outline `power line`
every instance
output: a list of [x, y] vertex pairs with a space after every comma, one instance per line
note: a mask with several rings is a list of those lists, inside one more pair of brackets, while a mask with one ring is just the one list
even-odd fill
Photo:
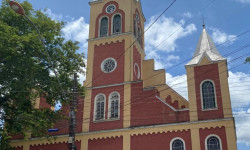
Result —
[[[223, 72], [219, 72], [219, 74], [227, 72], [229, 70], [234, 69], [238, 67], [239, 67], [239, 65], [237, 66], [232, 68], [227, 70], [228, 69], [221, 71]], [[235, 62], [233, 61], [237, 60], [244, 58], [241, 56], [239, 57], [238, 57], [230, 61], [231, 62]], [[169, 89], [173, 89], [169, 87], [166, 88], [160, 91], [158, 91], [159, 93]], [[177, 92], [173, 90], [173, 92], [170, 92], [169, 95], [173, 93], [175, 93]], [[191, 78], [186, 81], [183, 82], [189, 82], [187, 81], [194, 79], [192, 78]], [[172, 87], [177, 85], [181, 83], [182, 82], [178, 83], [172, 86]], [[206, 70], [208, 71], [204, 72], [204, 74], [205, 74], [211, 70]], [[223, 63], [221, 66], [224, 65]], [[202, 75], [201, 73], [199, 76]], [[190, 84], [189, 86], [191, 86]], [[152, 94], [151, 96], [153, 96]]]
[[[157, 21], [174, 3], [178, 0], [174, 0], [160, 15], [154, 20], [156, 21], [153, 21], [153, 23], [140, 35], [138, 36], [140, 37], [135, 38], [137, 39], [133, 41], [131, 45], [130, 43], [130, 46], [126, 49], [125, 50], [122, 54], [117, 57], [116, 60], [120, 59], [134, 44], [134, 43], [144, 35]], [[101, 76], [103, 74], [101, 73], [95, 77], [95, 80]], [[91, 81], [85, 85], [86, 87], [93, 82], [94, 79], [91, 80], [93, 81]]]
[[[228, 56], [242, 50], [248, 47], [249, 46], [250, 46], [250, 45], [243, 45], [245, 46], [243, 46], [240, 48], [226, 54]], [[241, 59], [243, 57], [241, 56], [228, 62], [229, 63], [230, 63], [238, 59]], [[29, 92], [27, 91], [12, 91], [15, 92]], [[150, 79], [150, 77], [149, 77], [145, 79], [144, 80], [144, 81]], [[177, 80], [179, 78], [176, 78], [176, 79], [171, 82], [173, 82]], [[178, 85], [182, 83], [178, 83], [173, 86]], [[70, 92], [64, 92], [67, 93], [72, 93]], [[168, 83], [169, 85], [172, 83]], [[79, 91], [78, 93], [80, 93]]]

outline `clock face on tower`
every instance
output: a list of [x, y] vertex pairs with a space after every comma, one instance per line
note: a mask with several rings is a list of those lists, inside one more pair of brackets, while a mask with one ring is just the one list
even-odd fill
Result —
[[113, 13], [116, 9], [115, 5], [111, 4], [112, 5], [107, 6], [106, 11], [108, 13]]
[[113, 58], [108, 58], [104, 60], [103, 61], [101, 65], [101, 70], [105, 73], [109, 73], [113, 72], [116, 68], [117, 64], [116, 60]]

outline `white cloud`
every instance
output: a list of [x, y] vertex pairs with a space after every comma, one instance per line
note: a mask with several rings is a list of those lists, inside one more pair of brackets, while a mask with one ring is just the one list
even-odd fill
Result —
[[236, 122], [236, 126], [237, 140], [239, 143], [243, 143], [249, 145], [250, 145], [250, 139], [249, 132], [245, 132], [250, 130], [250, 105], [250, 101], [249, 97], [250, 93], [250, 74], [247, 74], [242, 72], [238, 72], [232, 73], [234, 72], [229, 71], [229, 83], [230, 91], [232, 106], [234, 111], [234, 115]]
[[87, 51], [87, 47], [88, 43], [87, 42], [89, 30], [89, 24], [86, 23], [83, 17], [78, 18], [80, 19], [69, 21], [62, 30], [63, 33], [66, 40], [71, 40], [80, 42], [81, 52], [83, 49], [83, 51], [86, 55]]
[[186, 12], [182, 14], [182, 16], [188, 18], [192, 18], [193, 16], [190, 12]]
[[[197, 30], [195, 25], [194, 24], [190, 24], [185, 26], [185, 21], [183, 20], [178, 21], [180, 22], [175, 22], [173, 18], [168, 18], [164, 16], [163, 16], [145, 33], [146, 51], [150, 51], [156, 48], [157, 46], [157, 50], [158, 50], [166, 52], [171, 52], [175, 51], [177, 46], [176, 42], [177, 40], [193, 33], [193, 32]], [[154, 21], [156, 17], [154, 16], [149, 19], [150, 20], [148, 24], [147, 24], [145, 28], [146, 30], [149, 26]], [[162, 44], [159, 46], [157, 45]]]
[[164, 69], [166, 65], [166, 63], [165, 65], [162, 61], [158, 61], [156, 58], [155, 61], [155, 67], [154, 65], [155, 69], [154, 67], [155, 70]]
[[61, 14], [56, 14], [51, 11], [51, 9], [47, 8], [44, 12], [43, 10], [44, 13], [54, 20], [59, 21], [61, 21], [63, 17], [63, 15]]
[[170, 61], [174, 60], [175, 61], [180, 59], [180, 57], [178, 56], [173, 55], [169, 55], [166, 60]]
[[61, 14], [56, 14], [51, 11], [49, 8], [44, 11], [43, 12], [51, 18], [56, 21], [61, 21], [64, 19], [69, 20], [62, 29], [62, 33], [64, 34], [64, 38], [67, 40], [77, 41], [80, 42], [80, 51], [85, 53], [87, 56], [87, 47], [88, 43], [87, 42], [89, 31], [89, 24], [85, 22], [84, 17], [80, 17], [80, 18], [76, 20], [70, 16], [64, 16]]
[[247, 111], [242, 110], [234, 113], [236, 115], [234, 115], [236, 123], [236, 128], [237, 140], [239, 143], [243, 143], [249, 146], [250, 144], [250, 138], [248, 130], [249, 132], [250, 130], [250, 117], [248, 113], [247, 112]]
[[241, 3], [250, 3], [250, 0], [235, 0]]
[[[164, 16], [163, 16], [146, 32], [145, 37], [145, 47], [147, 55], [147, 59], [155, 58], [155, 69], [160, 69], [169, 67], [173, 66], [174, 62], [178, 61], [179, 60], [179, 56], [170, 55], [166, 58], [167, 57], [162, 57], [167, 55], [166, 53], [174, 52], [178, 46], [177, 46], [176, 42], [177, 40], [187, 36], [190, 35], [197, 30], [195, 25], [191, 24], [185, 25], [185, 20], [181, 20], [177, 22], [172, 18], [168, 18]], [[150, 20], [148, 24], [146, 25], [145, 29], [147, 29], [152, 23], [155, 19], [156, 17], [154, 16], [149, 19]]]
[[147, 57], [154, 58], [155, 64], [155, 70], [161, 69], [165, 69], [174, 65], [174, 63], [178, 61], [181, 58], [178, 56], [172, 55], [168, 55], [167, 58], [163, 56], [163, 57], [158, 54], [154, 52], [151, 52], [149, 56], [148, 54]]
[[[85, 22], [84, 18], [82, 17], [76, 20], [70, 16], [64, 16], [61, 14], [59, 14], [59, 15], [52, 12], [51, 9], [47, 9], [43, 12], [46, 14], [51, 18], [54, 20], [58, 21], [62, 21], [63, 18], [67, 20], [69, 20], [62, 29], [62, 32], [65, 39], [68, 40], [76, 41], [80, 42], [80, 50], [82, 53], [83, 51], [86, 57], [87, 55], [87, 48], [88, 44], [87, 42], [89, 31], [89, 24]], [[82, 82], [86, 80], [86, 75], [85, 75], [78, 73], [80, 85], [84, 83]], [[86, 58], [85, 60], [84, 58], [85, 64], [87, 64]], [[83, 69], [86, 73], [86, 68], [84, 68]], [[52, 73], [51, 73], [52, 75], [54, 74]]]
[[232, 107], [235, 108], [246, 106], [250, 104], [250, 98], [249, 100], [250, 90], [250, 75], [242, 72], [238, 72], [234, 73], [230, 71], [229, 74], [229, 83], [231, 99], [232, 103]]
[[166, 84], [173, 88], [176, 92], [183, 96], [184, 98], [188, 100], [187, 82], [187, 78], [186, 74], [181, 75], [177, 76], [172, 76], [171, 74], [167, 73], [166, 74]]
[[[85, 74], [82, 74], [78, 73], [79, 79], [80, 84], [82, 85], [85, 83], [82, 83], [86, 80], [86, 68], [83, 68], [83, 72], [84, 70]], [[84, 59], [84, 62], [87, 67], [87, 59]]]
[[233, 35], [227, 34], [224, 32], [223, 32], [216, 28], [210, 28], [212, 31], [212, 37], [213, 41], [217, 44], [220, 44], [226, 42], [224, 45], [227, 45], [225, 46], [232, 44], [233, 44], [233, 43], [236, 39], [236, 35]]
[[[79, 83], [82, 85], [84, 85], [84, 81], [86, 80], [86, 74], [83, 75], [83, 74], [78, 73], [79, 79]], [[83, 70], [86, 71], [86, 69]]]

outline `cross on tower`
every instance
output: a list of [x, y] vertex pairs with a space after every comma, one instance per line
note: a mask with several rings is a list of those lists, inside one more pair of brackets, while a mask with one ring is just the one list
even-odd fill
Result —
[[205, 20], [204, 16], [202, 16], [203, 26], [202, 24], [203, 28], [205, 28]]

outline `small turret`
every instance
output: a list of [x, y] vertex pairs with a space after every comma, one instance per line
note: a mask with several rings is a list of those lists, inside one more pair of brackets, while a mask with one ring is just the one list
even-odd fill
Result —
[[231, 105], [229, 92], [228, 81], [228, 75], [227, 62], [226, 58], [222, 57], [207, 32], [203, 24], [203, 30], [201, 35], [195, 52], [191, 61], [186, 64], [187, 77], [188, 89], [189, 100], [190, 116], [191, 121], [203, 120], [216, 119], [228, 118], [232, 117]]

